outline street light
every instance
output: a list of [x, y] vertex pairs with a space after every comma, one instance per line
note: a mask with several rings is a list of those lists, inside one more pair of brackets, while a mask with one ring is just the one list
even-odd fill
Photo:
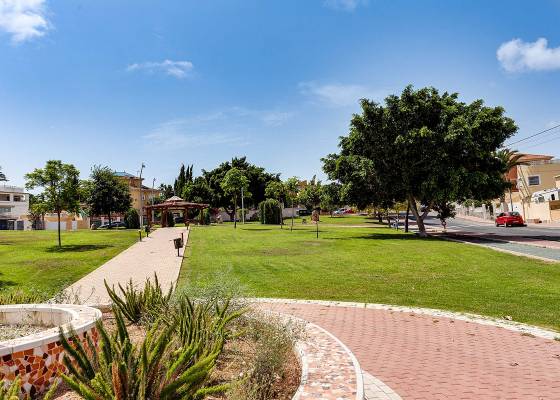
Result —
[[140, 196], [139, 200], [140, 208], [140, 228], [142, 231], [143, 227], [143, 213], [142, 194], [142, 174], [144, 167], [145, 169], [145, 164], [142, 162], [140, 171], [139, 175], [140, 185]]

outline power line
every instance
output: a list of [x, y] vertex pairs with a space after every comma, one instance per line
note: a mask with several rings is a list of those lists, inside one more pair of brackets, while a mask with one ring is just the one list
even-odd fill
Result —
[[553, 130], [559, 127], [560, 127], [560, 124], [559, 124], [552, 127], [536, 133], [525, 138], [509, 143], [504, 145], [504, 147], [509, 147], [512, 145], [525, 141], [545, 133]]

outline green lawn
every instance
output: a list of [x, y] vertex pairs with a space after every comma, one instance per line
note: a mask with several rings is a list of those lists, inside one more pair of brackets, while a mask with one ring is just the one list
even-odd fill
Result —
[[321, 229], [320, 238], [315, 240], [314, 225], [297, 225], [294, 231], [256, 224], [238, 225], [236, 232], [229, 223], [210, 227], [195, 227], [191, 233], [188, 250], [180, 277], [180, 285], [186, 282], [203, 283], [223, 273], [224, 279], [232, 276], [248, 289], [248, 295], [275, 297], [357, 301], [428, 307], [503, 317], [508, 315], [517, 321], [560, 329], [560, 265], [541, 262], [473, 246], [434, 239], [423, 239], [384, 227], [356, 228], [326, 226]]
[[62, 248], [58, 248], [56, 231], [0, 231], [0, 290], [21, 289], [29, 289], [41, 291], [47, 298], [96, 268], [122, 251], [138, 240], [138, 230], [99, 230], [95, 231], [82, 230], [62, 233]]

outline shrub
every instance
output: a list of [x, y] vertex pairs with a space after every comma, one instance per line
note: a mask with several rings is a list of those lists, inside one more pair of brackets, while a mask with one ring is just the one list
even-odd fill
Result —
[[168, 227], [174, 227], [175, 225], [175, 223], [173, 213], [169, 212], [167, 214], [166, 212], [167, 226]]
[[281, 380], [285, 372], [290, 358], [293, 354], [294, 348], [300, 329], [288, 322], [284, 322], [278, 318], [260, 314], [255, 314], [244, 319], [245, 331], [255, 346], [254, 352], [256, 356], [252, 363], [252, 367], [246, 379], [240, 381], [229, 390], [228, 398], [232, 400], [266, 400], [274, 397], [275, 383]]
[[[174, 337], [174, 327], [155, 323], [147, 333], [141, 345], [132, 344], [122, 315], [118, 309], [114, 308], [117, 330], [110, 336], [100, 321], [96, 324], [101, 338], [98, 351], [88, 337], [85, 347], [75, 334], [68, 340], [61, 330], [60, 337], [62, 345], [66, 352], [63, 362], [69, 372], [61, 376], [72, 390], [85, 399], [105, 400], [122, 399], [133, 400], [150, 399], [189, 400], [200, 399], [209, 394], [223, 392], [227, 387], [223, 385], [215, 386], [206, 386], [210, 374], [223, 347], [224, 339], [215, 341], [209, 346], [203, 346], [198, 340], [188, 346], [182, 346]], [[195, 337], [201, 332], [194, 332]]]
[[203, 217], [204, 225], [210, 225], [211, 223], [211, 214], [209, 210], [205, 210], [204, 213]]
[[154, 274], [154, 279], [153, 284], [150, 278], [146, 280], [143, 290], [136, 289], [131, 279], [125, 287], [119, 283], [118, 287], [122, 296], [118, 295], [114, 287], [110, 288], [105, 280], [104, 282], [107, 292], [115, 307], [124, 315], [126, 319], [133, 323], [146, 322], [151, 322], [168, 309], [169, 305], [174, 289], [173, 284], [165, 295], [162, 289], [156, 274]]
[[260, 220], [261, 224], [280, 224], [281, 212], [280, 204], [278, 200], [272, 199], [268, 199], [259, 203], [259, 210]]
[[132, 208], [130, 208], [127, 212], [125, 216], [125, 223], [127, 228], [132, 229], [139, 229], [140, 227], [140, 220], [139, 215], [136, 209]]
[[4, 291], [0, 292], [0, 305], [19, 304], [23, 304], [40, 303], [45, 297], [44, 293], [35, 290], [27, 291], [19, 290], [12, 290]]
[[[20, 378], [18, 377], [10, 384], [4, 384], [4, 382], [0, 381], [0, 400], [19, 400], [18, 394], [20, 394], [21, 382]], [[55, 382], [47, 392], [42, 398], [44, 400], [51, 400], [54, 398], [54, 394], [58, 386]], [[29, 395], [23, 398], [25, 399], [29, 399]]]

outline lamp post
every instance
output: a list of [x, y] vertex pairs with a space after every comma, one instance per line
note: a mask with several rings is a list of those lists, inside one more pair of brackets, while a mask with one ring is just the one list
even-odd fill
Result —
[[145, 169], [145, 164], [142, 162], [140, 171], [139, 176], [139, 185], [140, 195], [139, 199], [140, 211], [140, 228], [142, 231], [143, 227], [143, 218], [142, 189], [142, 174], [144, 167]]

